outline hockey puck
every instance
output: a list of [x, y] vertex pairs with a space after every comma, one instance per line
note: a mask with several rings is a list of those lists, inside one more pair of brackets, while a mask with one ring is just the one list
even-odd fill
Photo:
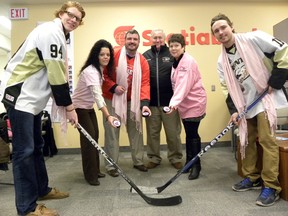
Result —
[[170, 112], [171, 111], [170, 107], [166, 106], [164, 107], [163, 108], [163, 112], [166, 113]]
[[119, 120], [114, 120], [113, 123], [114, 126], [118, 128], [119, 128], [121, 124]]
[[149, 116], [149, 112], [145, 111], [142, 113], [143, 118], [144, 117], [148, 117]]

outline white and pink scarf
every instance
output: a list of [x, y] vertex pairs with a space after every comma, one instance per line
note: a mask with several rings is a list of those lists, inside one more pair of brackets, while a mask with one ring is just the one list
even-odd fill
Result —
[[[268, 69], [264, 65], [263, 61], [257, 53], [251, 41], [246, 38], [244, 34], [235, 34], [235, 44], [238, 52], [245, 64], [247, 70], [250, 75], [259, 94], [263, 92], [267, 87], [268, 80], [270, 76]], [[222, 46], [222, 60], [224, 72], [224, 76], [226, 81], [228, 90], [235, 105], [239, 114], [250, 104], [246, 104], [239, 84], [228, 60], [228, 57], [224, 46]], [[274, 134], [275, 128], [276, 130], [277, 118], [276, 110], [275, 108], [273, 98], [273, 93], [266, 95], [262, 100], [269, 121], [271, 133]], [[239, 124], [240, 150], [242, 159], [245, 157], [245, 148], [248, 144], [248, 135], [247, 122], [245, 118], [242, 118]]]
[[[128, 85], [127, 81], [128, 77], [127, 68], [127, 63], [126, 48], [122, 46], [121, 52], [119, 58], [118, 65], [116, 69], [117, 78], [116, 79], [116, 83], [121, 86], [125, 87], [126, 91], [121, 95], [113, 94], [112, 105], [114, 109], [116, 114], [120, 119], [122, 124], [126, 125], [127, 121], [127, 93]], [[131, 94], [131, 99], [130, 118], [136, 122], [136, 129], [142, 133], [142, 128], [140, 104], [140, 96], [141, 84], [142, 74], [140, 60], [140, 56], [138, 51], [135, 56], [133, 70], [133, 74]]]
[[[67, 115], [66, 108], [67, 107], [61, 106], [57, 106], [54, 98], [53, 95], [51, 96], [53, 101], [52, 100], [51, 117], [51, 121], [54, 122], [60, 122], [60, 126], [62, 134], [62, 135], [66, 135], [67, 131], [67, 118], [66, 113]], [[68, 54], [67, 43], [65, 48], [66, 50], [65, 55], [66, 53], [65, 60], [65, 74], [66, 80], [68, 83], [68, 73], [69, 75], [68, 68]], [[65, 143], [67, 143], [67, 139], [64, 139]]]

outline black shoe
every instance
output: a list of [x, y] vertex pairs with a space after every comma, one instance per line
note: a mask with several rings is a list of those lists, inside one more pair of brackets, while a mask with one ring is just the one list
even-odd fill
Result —
[[100, 183], [97, 179], [97, 181], [88, 182], [89, 184], [93, 186], [97, 186], [101, 184]]
[[98, 174], [98, 178], [104, 178], [106, 175], [103, 173], [99, 172]]
[[148, 171], [147, 167], [143, 165], [134, 165], [134, 168], [140, 170], [138, 171], [147, 172]]
[[190, 171], [190, 173], [188, 177], [189, 180], [193, 180], [198, 178], [201, 170], [201, 167], [196, 165], [197, 166], [193, 166]]

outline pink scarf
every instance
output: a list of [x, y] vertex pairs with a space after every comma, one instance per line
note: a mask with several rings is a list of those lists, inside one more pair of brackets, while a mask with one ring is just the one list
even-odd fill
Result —
[[[259, 94], [263, 92], [267, 87], [268, 80], [270, 76], [268, 69], [264, 65], [263, 61], [257, 53], [252, 43], [246, 38], [244, 34], [235, 34], [235, 42], [237, 50], [245, 64], [247, 70], [250, 75], [257, 90]], [[225, 80], [226, 80], [228, 90], [235, 105], [239, 114], [250, 104], [245, 104], [245, 102], [240, 86], [230, 65], [228, 61], [228, 57], [224, 46], [222, 46], [222, 60]], [[267, 94], [262, 100], [269, 121], [271, 133], [273, 134], [276, 128], [277, 120], [276, 112], [273, 100], [273, 94]], [[248, 144], [248, 137], [247, 122], [244, 117], [240, 122], [239, 126], [240, 148], [241, 155], [242, 159], [245, 158], [245, 148]]]
[[60, 122], [60, 124], [61, 132], [65, 134], [67, 133], [67, 125], [66, 108], [63, 106], [57, 106], [55, 101], [53, 97], [52, 99], [53, 99], [52, 103], [51, 114], [51, 121], [54, 122]]
[[[67, 133], [67, 120], [66, 111], [66, 107], [62, 106], [57, 106], [55, 101], [54, 97], [52, 97], [53, 101], [52, 100], [51, 117], [51, 121], [54, 122], [60, 122], [60, 125], [61, 131], [63, 135]], [[66, 80], [68, 80], [68, 53], [67, 46], [64, 48], [66, 49], [65, 66], [65, 72]], [[66, 143], [66, 140], [65, 141]]]
[[[140, 56], [138, 52], [137, 52], [134, 60], [133, 73], [132, 85], [131, 94], [131, 102], [130, 115], [131, 119], [135, 120], [137, 130], [142, 133], [142, 128], [140, 104], [140, 96], [141, 84], [142, 74], [140, 62]], [[127, 121], [127, 90], [121, 95], [113, 94], [112, 106], [115, 110], [116, 115], [120, 118], [122, 124], [126, 125]], [[126, 48], [122, 46], [121, 52], [119, 57], [118, 66], [116, 69], [117, 76], [116, 83], [128, 89], [127, 76], [128, 78], [127, 69]]]

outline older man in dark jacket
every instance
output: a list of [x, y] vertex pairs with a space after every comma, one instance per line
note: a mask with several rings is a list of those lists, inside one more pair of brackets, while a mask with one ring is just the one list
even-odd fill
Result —
[[175, 112], [170, 115], [166, 115], [163, 111], [163, 107], [169, 105], [169, 102], [173, 94], [172, 86], [170, 77], [173, 60], [168, 48], [165, 43], [165, 33], [160, 29], [156, 29], [151, 32], [151, 40], [152, 44], [151, 49], [147, 50], [143, 55], [148, 61], [150, 69], [150, 108], [152, 115], [148, 118], [146, 118], [147, 138], [147, 156], [149, 160], [148, 164], [146, 165], [148, 169], [154, 168], [160, 164], [162, 159], [160, 155], [160, 132], [163, 124], [166, 136], [166, 140], [168, 148], [168, 158], [170, 162], [176, 169], [182, 169], [182, 164], [181, 160], [183, 156], [180, 136], [181, 130], [181, 124], [178, 112]]

